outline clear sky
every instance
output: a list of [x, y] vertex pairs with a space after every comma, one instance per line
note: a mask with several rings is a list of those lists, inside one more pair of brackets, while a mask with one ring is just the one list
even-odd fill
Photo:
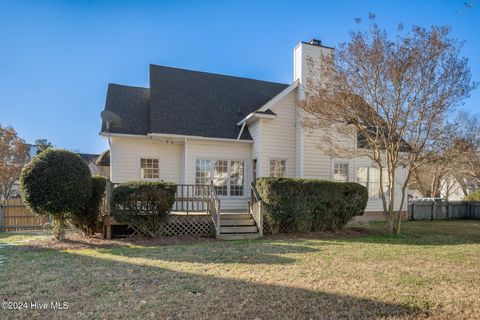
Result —
[[[429, 27], [433, 24], [451, 25], [453, 29], [453, 36], [466, 41], [463, 54], [469, 58], [474, 80], [480, 80], [480, 1], [470, 9], [465, 9], [464, 0], [432, 1], [249, 1], [65, 1], [44, 1], [0, 0], [0, 124], [13, 126], [28, 143], [38, 138], [46, 138], [58, 147], [87, 152], [102, 152], [108, 145], [98, 134], [101, 122], [100, 113], [103, 109], [108, 82], [137, 86], [148, 86], [148, 67], [150, 63], [287, 83], [292, 81], [293, 48], [298, 42], [318, 38], [326, 45], [334, 46], [348, 39], [349, 31], [358, 28], [353, 19], [360, 16], [366, 24], [368, 12], [375, 12], [378, 25], [393, 31], [401, 21], [407, 29], [413, 24]], [[480, 111], [480, 89], [476, 89], [464, 107], [475, 113]]]

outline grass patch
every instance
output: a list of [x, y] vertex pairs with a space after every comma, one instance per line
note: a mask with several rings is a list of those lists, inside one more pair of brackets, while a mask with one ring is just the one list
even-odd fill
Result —
[[0, 234], [0, 244], [11, 244], [0, 248], [0, 256], [4, 257], [0, 270], [0, 298], [6, 301], [69, 302], [68, 311], [41, 310], [1, 311], [9, 318], [30, 318], [37, 317], [71, 319], [113, 318], [117, 319], [148, 318], [189, 319], [385, 319], [427, 318], [472, 319], [480, 317], [480, 222], [473, 221], [405, 222], [402, 235], [396, 236], [383, 233], [384, 224], [373, 224], [366, 227], [372, 231], [354, 237], [343, 234], [336, 236], [322, 234], [247, 241], [226, 242], [216, 241], [166, 245], [133, 244], [109, 247], [88, 246], [70, 249], [54, 248], [43, 249], [34, 245], [43, 241], [40, 234]]

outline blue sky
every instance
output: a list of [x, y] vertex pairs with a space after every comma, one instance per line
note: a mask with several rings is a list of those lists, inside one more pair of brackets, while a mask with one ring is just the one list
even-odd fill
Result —
[[[400, 21], [408, 28], [413, 24], [429, 27], [434, 24], [450, 25], [453, 29], [453, 36], [466, 41], [463, 54], [469, 58], [474, 80], [480, 80], [480, 3], [476, 3], [471, 9], [466, 9], [461, 1], [185, 1], [42, 1], [0, 0], [0, 124], [13, 126], [28, 143], [38, 138], [47, 138], [58, 147], [87, 152], [102, 152], [108, 145], [98, 134], [101, 122], [99, 114], [103, 109], [108, 82], [137, 86], [148, 86], [148, 67], [150, 63], [287, 83], [292, 81], [292, 50], [299, 41], [320, 38], [325, 45], [334, 46], [348, 39], [348, 32], [357, 28], [354, 17], [362, 17], [365, 23], [369, 12], [375, 12], [378, 25], [394, 31]], [[480, 93], [478, 88], [465, 103], [465, 108], [476, 114], [480, 109]]]

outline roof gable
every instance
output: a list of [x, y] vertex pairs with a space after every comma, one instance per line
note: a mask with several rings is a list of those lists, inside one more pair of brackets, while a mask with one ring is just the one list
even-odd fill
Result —
[[[155, 65], [150, 65], [150, 89], [113, 84], [109, 84], [105, 109], [120, 115], [121, 123], [111, 127], [109, 132], [114, 133], [144, 135], [151, 133], [193, 136], [211, 138], [252, 140], [247, 127], [242, 131], [237, 124], [248, 115], [256, 111], [277, 95], [290, 86], [284, 84], [250, 79], [168, 67]], [[107, 132], [106, 127], [102, 123], [102, 132]]]

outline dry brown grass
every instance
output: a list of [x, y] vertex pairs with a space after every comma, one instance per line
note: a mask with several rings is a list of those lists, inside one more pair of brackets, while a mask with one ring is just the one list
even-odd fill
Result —
[[[230, 242], [214, 241], [184, 244], [164, 245], [131, 243], [117, 246], [43, 249], [48, 241], [38, 235], [0, 235], [0, 243], [16, 244], [0, 248], [0, 254], [6, 257], [0, 269], [0, 298], [9, 301], [69, 301], [69, 309], [62, 311], [44, 310], [0, 311], [7, 318], [29, 318], [33, 317], [67, 319], [142, 319], [146, 318], [169, 319], [414, 319], [480, 319], [480, 223], [471, 221], [406, 223], [403, 236], [393, 236], [380, 233], [350, 231], [336, 235], [326, 234], [303, 236], [274, 237], [258, 241], [244, 241]], [[371, 225], [368, 230], [380, 231], [382, 225]]]

